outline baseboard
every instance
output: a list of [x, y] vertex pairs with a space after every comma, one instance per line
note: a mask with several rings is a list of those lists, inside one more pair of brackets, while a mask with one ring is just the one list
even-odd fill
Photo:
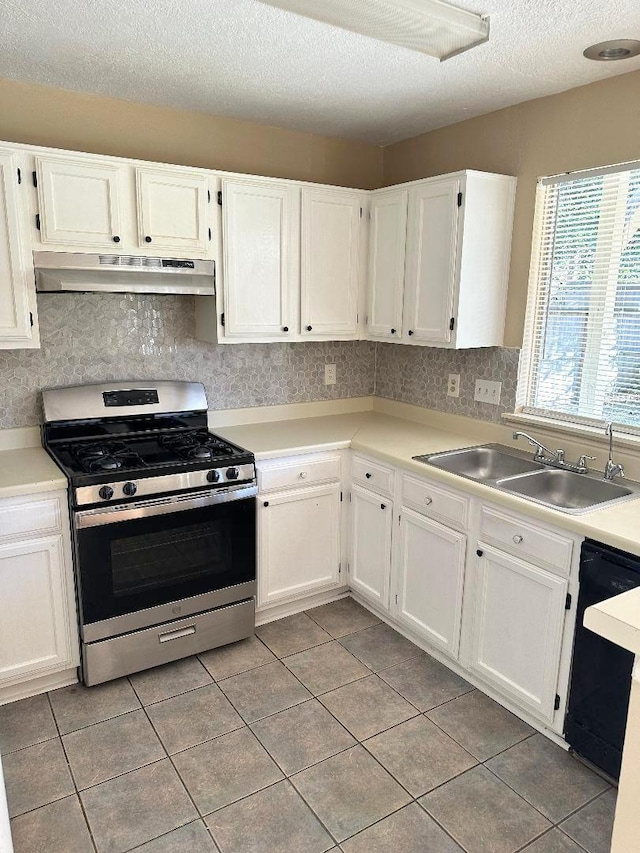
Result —
[[57, 673], [51, 674], [6, 687], [0, 688], [0, 705], [6, 704], [53, 690], [71, 685], [78, 682], [76, 666]]
[[273, 605], [269, 607], [260, 608], [256, 610], [256, 626], [268, 623], [287, 616], [293, 615], [318, 606], [347, 597], [349, 593], [348, 587], [342, 586], [340, 588], [318, 593], [281, 604]]

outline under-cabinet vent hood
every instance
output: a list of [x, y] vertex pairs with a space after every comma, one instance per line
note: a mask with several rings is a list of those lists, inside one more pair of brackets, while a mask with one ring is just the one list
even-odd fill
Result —
[[36, 280], [36, 290], [40, 292], [115, 292], [214, 295], [215, 291], [215, 262], [208, 260], [195, 260], [123, 255], [53, 252], [33, 252]]

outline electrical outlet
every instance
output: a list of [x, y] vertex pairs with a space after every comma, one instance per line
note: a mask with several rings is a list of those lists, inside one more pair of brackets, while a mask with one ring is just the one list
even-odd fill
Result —
[[477, 379], [475, 383], [475, 389], [474, 400], [476, 401], [489, 403], [495, 405], [500, 404], [501, 390], [501, 382]]
[[453, 397], [458, 398], [460, 393], [460, 374], [448, 374], [447, 395], [449, 397]]
[[325, 364], [325, 372], [324, 381], [325, 385], [335, 385], [337, 381], [337, 377], [336, 364]]

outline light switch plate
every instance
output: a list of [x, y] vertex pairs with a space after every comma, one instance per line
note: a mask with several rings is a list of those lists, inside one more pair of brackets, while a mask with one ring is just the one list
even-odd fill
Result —
[[477, 379], [475, 383], [475, 389], [474, 400], [476, 401], [489, 403], [495, 405], [500, 404], [501, 390], [501, 382]]
[[332, 364], [325, 364], [325, 375], [324, 379], [325, 385], [335, 385], [337, 381], [337, 374], [336, 363]]
[[450, 397], [458, 398], [460, 393], [460, 374], [448, 374], [447, 392], [447, 396]]

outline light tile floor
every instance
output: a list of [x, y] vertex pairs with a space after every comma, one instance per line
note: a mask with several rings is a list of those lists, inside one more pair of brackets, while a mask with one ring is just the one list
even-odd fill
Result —
[[74, 686], [0, 707], [0, 737], [16, 853], [175, 853], [318, 853], [341, 850], [345, 853], [504, 853], [608, 853], [616, 791], [574, 759], [348, 598], [259, 627], [256, 638], [90, 689]]

